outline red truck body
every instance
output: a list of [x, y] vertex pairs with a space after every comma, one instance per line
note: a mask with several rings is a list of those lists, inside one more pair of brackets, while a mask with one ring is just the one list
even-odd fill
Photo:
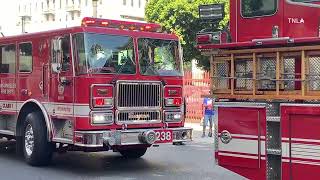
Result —
[[[11, 138], [25, 137], [24, 123], [29, 114], [36, 111], [40, 113], [45, 123], [47, 141], [53, 144], [67, 144], [70, 150], [102, 151], [112, 149], [116, 151], [125, 148], [149, 147], [153, 144], [191, 141], [191, 128], [184, 128], [184, 110], [182, 69], [182, 63], [179, 48], [178, 37], [172, 34], [156, 32], [160, 26], [155, 24], [140, 23], [88, 18], [84, 18], [81, 26], [44, 32], [25, 34], [17, 36], [0, 38], [1, 58], [0, 89], [1, 108], [0, 113], [1, 121], [0, 136]], [[155, 65], [155, 59], [163, 63], [160, 57], [151, 57], [150, 53], [164, 55], [160, 53], [168, 49], [166, 56], [171, 55], [171, 67], [167, 68]], [[146, 51], [150, 54], [141, 55], [143, 46], [148, 46]], [[142, 71], [142, 67], [153, 72], [148, 74]], [[146, 65], [142, 63], [142, 58], [150, 60]]]

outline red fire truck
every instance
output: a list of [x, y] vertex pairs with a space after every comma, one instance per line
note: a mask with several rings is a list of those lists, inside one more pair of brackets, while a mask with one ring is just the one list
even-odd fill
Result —
[[62, 29], [45, 32], [25, 34], [17, 36], [0, 38], [0, 105], [0, 137], [5, 137], [9, 139], [16, 139], [17, 150], [24, 154], [26, 162], [32, 165], [44, 165], [49, 162], [54, 151], [73, 151], [78, 150], [87, 152], [112, 150], [117, 151], [127, 158], [137, 158], [144, 155], [148, 147], [162, 143], [177, 143], [191, 140], [192, 128], [184, 128], [184, 113], [182, 56], [178, 37], [172, 34], [160, 32], [161, 28], [158, 24], [141, 23], [91, 18], [83, 18], [81, 26]]
[[[205, 55], [210, 56], [210, 62], [212, 82], [212, 95], [215, 100], [215, 159], [217, 164], [250, 179], [320, 179], [320, 161], [320, 41], [320, 1], [314, 0], [230, 0], [230, 18], [229, 27], [218, 32], [212, 32], [208, 29], [200, 32], [197, 36], [197, 48]], [[205, 5], [199, 7], [200, 18], [213, 24], [223, 17], [223, 5]]]

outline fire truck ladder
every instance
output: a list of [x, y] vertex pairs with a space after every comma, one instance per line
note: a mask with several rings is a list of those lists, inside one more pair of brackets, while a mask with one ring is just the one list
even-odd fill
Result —
[[320, 99], [320, 46], [313, 46], [284, 47], [274, 48], [249, 49], [235, 50], [218, 50], [215, 55], [211, 56], [210, 64], [211, 64], [212, 87], [213, 93], [220, 98], [233, 99], [247, 99], [280, 100], [316, 100]]

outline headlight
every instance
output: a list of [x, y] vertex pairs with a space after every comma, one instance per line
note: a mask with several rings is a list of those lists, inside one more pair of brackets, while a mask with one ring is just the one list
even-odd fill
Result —
[[182, 115], [180, 111], [176, 112], [165, 112], [165, 121], [168, 122], [178, 122], [182, 120]]
[[107, 113], [102, 113], [92, 112], [91, 115], [91, 123], [94, 125], [105, 125], [112, 124], [113, 122], [113, 113], [109, 112]]

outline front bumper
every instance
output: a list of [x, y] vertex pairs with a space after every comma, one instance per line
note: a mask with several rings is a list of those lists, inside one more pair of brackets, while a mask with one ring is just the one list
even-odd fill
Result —
[[[109, 131], [111, 130], [103, 131], [75, 131], [75, 140], [74, 144], [77, 146], [86, 147], [92, 147], [115, 146], [138, 145], [151, 145], [142, 140], [141, 136], [147, 132], [153, 131], [158, 129], [132, 129], [128, 130], [121, 130]], [[167, 130], [172, 130], [173, 138], [173, 143], [178, 142], [187, 142], [192, 140], [192, 128], [180, 127], [182, 128], [167, 128]]]

